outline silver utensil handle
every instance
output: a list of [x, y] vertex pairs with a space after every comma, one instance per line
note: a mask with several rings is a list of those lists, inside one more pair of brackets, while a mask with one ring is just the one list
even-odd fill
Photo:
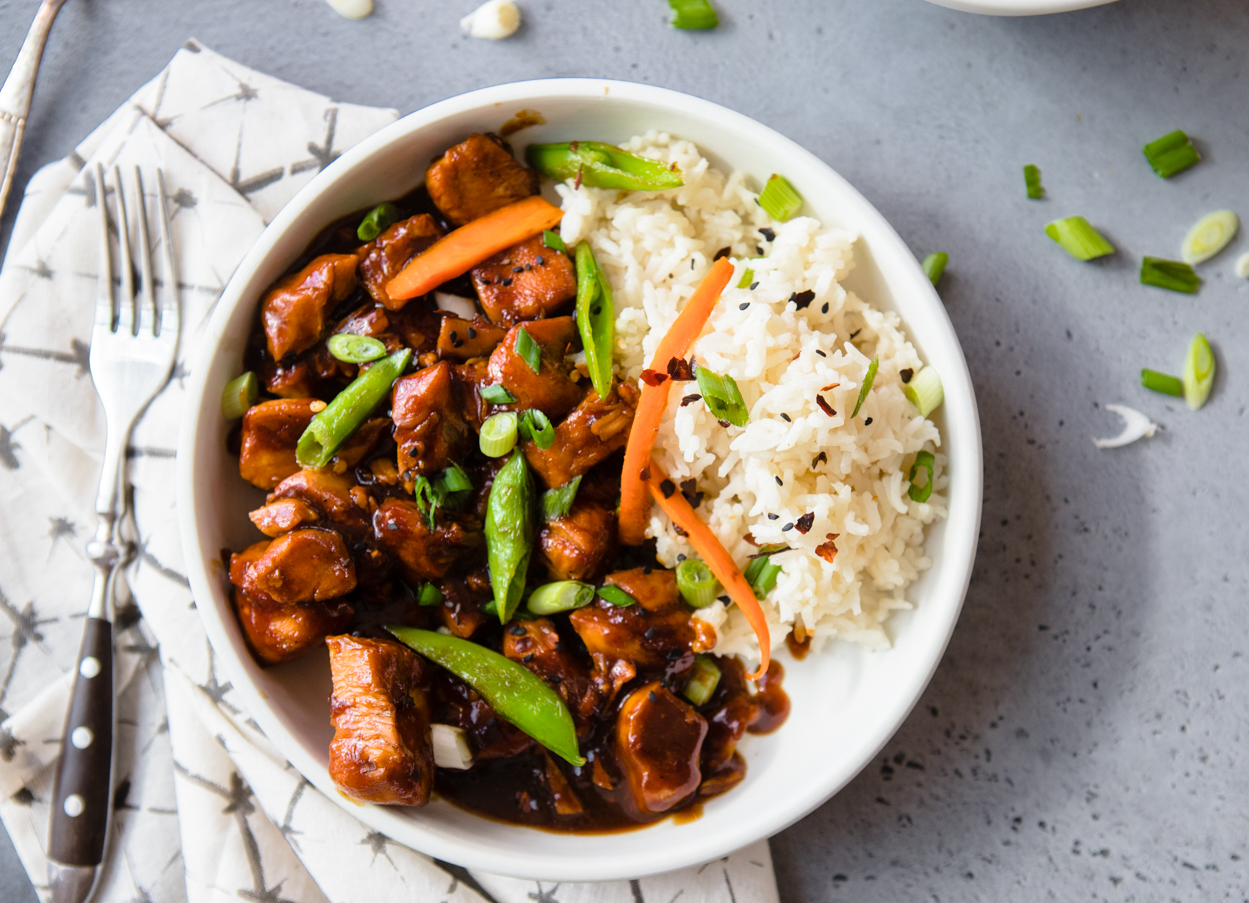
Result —
[[26, 120], [29, 114], [39, 64], [53, 22], [65, 0], [43, 0], [11, 71], [0, 90], [0, 162], [3, 166], [3, 174], [0, 178], [0, 212], [2, 212], [16, 167]]

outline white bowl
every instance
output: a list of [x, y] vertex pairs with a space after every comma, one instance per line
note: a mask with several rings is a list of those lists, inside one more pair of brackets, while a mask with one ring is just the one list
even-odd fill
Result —
[[934, 4], [957, 10], [995, 16], [1027, 16], [1056, 13], [1084, 9], [1115, 2], [1115, 0], [928, 0]]
[[[191, 587], [221, 668], [265, 733], [311, 783], [367, 825], [416, 850], [470, 868], [519, 877], [569, 881], [633, 878], [706, 862], [779, 831], [818, 807], [868, 763], [905, 719], [937, 666], [958, 615], [972, 568], [981, 507], [982, 467], [978, 415], [967, 367], [943, 304], [907, 247], [880, 214], [855, 190], [815, 156], [770, 129], [723, 107], [673, 91], [614, 80], [558, 79], [515, 83], [479, 90], [431, 105], [374, 134], [330, 165], [280, 212], [236, 271], [217, 306], [193, 374], [178, 449], [178, 486], [181, 533]], [[746, 738], [739, 748], [749, 764], [743, 784], [705, 804], [703, 817], [681, 825], [669, 819], [636, 831], [603, 835], [556, 834], [483, 819], [438, 800], [419, 810], [357, 804], [339, 795], [327, 772], [330, 680], [326, 655], [312, 655], [283, 667], [260, 668], [249, 654], [230, 606], [219, 550], [239, 549], [259, 538], [246, 516], [260, 494], [237, 476], [237, 459], [228, 452], [219, 401], [224, 384], [241, 370], [241, 354], [263, 290], [282, 274], [324, 226], [344, 215], [405, 193], [420, 183], [428, 160], [473, 131], [497, 130], [512, 115], [525, 108], [540, 111], [547, 123], [514, 136], [518, 148], [535, 141], [590, 139], [618, 142], [649, 129], [666, 130], [694, 141], [720, 166], [742, 169], [762, 179], [782, 171], [805, 195], [812, 215], [861, 234], [851, 286], [876, 305], [899, 310], [912, 341], [941, 374], [945, 390], [941, 429], [949, 464], [949, 518], [931, 528], [927, 549], [935, 564], [910, 591], [917, 607], [889, 622], [895, 645], [887, 652], [869, 653], [844, 642], [798, 663], [783, 654], [793, 713], [777, 734]]]

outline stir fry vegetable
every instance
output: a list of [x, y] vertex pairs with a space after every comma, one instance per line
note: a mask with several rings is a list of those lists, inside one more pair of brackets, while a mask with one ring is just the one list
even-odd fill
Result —
[[722, 676], [721, 670], [710, 656], [700, 654], [695, 656], [694, 666], [682, 692], [685, 697], [695, 706], [701, 706], [706, 704], [714, 693]]
[[574, 142], [531, 145], [526, 149], [526, 160], [538, 171], [557, 181], [580, 179], [579, 184], [591, 187], [623, 190], [656, 191], [681, 187], [684, 183], [679, 171], [659, 161], [633, 154], [609, 144], [599, 142], [575, 141]]
[[325, 408], [317, 413], [299, 439], [296, 449], [296, 459], [301, 467], [319, 469], [326, 466], [338, 450], [388, 395], [394, 382], [402, 375], [412, 355], [411, 349], [403, 349], [375, 363], [364, 371]]
[[762, 601], [775, 586], [778, 578], [783, 569], [780, 565], [774, 564], [771, 560], [771, 553], [783, 550], [783, 546], [777, 547], [769, 546], [761, 549], [761, 554], [751, 560], [743, 575], [757, 598]]
[[1190, 265], [1200, 264], [1214, 257], [1231, 242], [1239, 228], [1239, 219], [1236, 213], [1230, 210], [1219, 210], [1206, 215], [1189, 230], [1181, 246], [1181, 257], [1184, 262]]
[[718, 17], [715, 10], [708, 0], [668, 0], [672, 14], [670, 23], [673, 28], [684, 30], [709, 30], [718, 27]]
[[524, 438], [533, 441], [539, 449], [548, 449], [553, 444], [555, 436], [554, 426], [543, 411], [535, 409], [530, 409], [525, 411], [520, 415], [518, 423], [519, 434]]
[[1087, 261], [1114, 253], [1114, 247], [1081, 216], [1073, 216], [1054, 221], [1046, 225], [1045, 233], [1073, 257], [1083, 261]]
[[494, 603], [501, 623], [509, 621], [519, 605], [524, 588], [533, 547], [534, 521], [534, 490], [532, 477], [524, 456], [517, 450], [495, 476], [489, 495], [484, 530]]
[[[927, 450], [921, 450], [916, 455], [907, 479], [911, 482], [907, 495], [914, 501], [921, 503], [926, 502], [931, 495], [934, 472], [935, 456]], [[921, 486], [916, 485], [915, 479], [920, 469], [926, 470], [926, 482]]]
[[1161, 178], [1169, 178], [1178, 173], [1189, 168], [1200, 161], [1200, 156], [1192, 144], [1189, 137], [1183, 130], [1176, 130], [1143, 146], [1143, 152], [1150, 165]]
[[605, 585], [597, 588], [597, 595], [601, 598], [613, 605], [620, 607], [628, 607], [637, 604], [637, 599], [619, 587], [612, 585]]
[[574, 502], [582, 477], [577, 476], [564, 485], [544, 492], [542, 498], [543, 517], [545, 521], [551, 521], [568, 514]]
[[588, 584], [571, 580], [566, 580], [546, 584], [534, 590], [529, 597], [526, 604], [529, 611], [536, 616], [546, 616], [583, 607], [591, 603], [595, 595], [595, 588]]
[[585, 351], [591, 382], [600, 399], [605, 399], [611, 390], [613, 382], [612, 361], [614, 342], [614, 306], [610, 287], [588, 243], [584, 240], [578, 243], [575, 254], [577, 279], [576, 321]]
[[567, 253], [567, 249], [566, 245], [559, 234], [549, 229], [543, 230], [543, 245], [548, 248], [555, 250], [561, 253]]
[[247, 410], [257, 402], [259, 395], [258, 381], [255, 373], [248, 371], [229, 381], [223, 390], [221, 402], [221, 408], [223, 416], [227, 421], [233, 421], [243, 417]]
[[872, 360], [869, 365], [857, 399], [856, 404], [851, 415], [851, 419], [854, 419], [858, 414], [873, 385], [874, 381], [879, 365], [879, 356], [875, 356]]
[[501, 412], [491, 416], [483, 423], [479, 439], [479, 446], [482, 453], [488, 457], [498, 458], [514, 450], [518, 437], [518, 415], [514, 412]]
[[914, 375], [903, 391], [905, 395], [917, 409], [921, 416], [927, 417], [943, 403], [944, 398], [943, 387], [938, 372], [931, 366], [926, 366]]
[[349, 363], [364, 363], [379, 359], [385, 355], [386, 351], [385, 345], [379, 340], [371, 337], [347, 333], [332, 335], [326, 342], [327, 348], [333, 357], [341, 361]]
[[582, 766], [586, 761], [579, 753], [575, 729], [571, 715], [557, 693], [524, 666], [471, 641], [430, 631], [404, 627], [388, 627], [391, 634], [418, 653], [450, 671], [474, 688], [497, 714], [573, 765]]
[[399, 210], [393, 203], [384, 202], [371, 210], [363, 219], [357, 229], [357, 237], [362, 241], [369, 242], [375, 239], [392, 224], [399, 220]]
[[719, 584], [704, 562], [697, 558], [688, 558], [680, 562], [676, 570], [677, 587], [683, 599], [693, 608], [702, 608], [711, 604], [719, 594]]
[[729, 375], [720, 376], [700, 366], [695, 366], [694, 371], [699, 389], [708, 408], [717, 420], [725, 421], [737, 427], [744, 427], [748, 423], [749, 415], [744, 399], [735, 380]]
[[778, 174], [772, 174], [769, 178], [758, 198], [758, 203], [770, 217], [778, 222], [785, 222], [794, 217], [801, 209], [804, 202], [802, 197], [787, 179]]

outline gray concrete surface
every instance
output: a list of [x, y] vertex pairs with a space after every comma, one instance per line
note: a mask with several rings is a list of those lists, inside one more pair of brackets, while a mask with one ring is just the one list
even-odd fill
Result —
[[[986, 451], [984, 530], [975, 574], [959, 628], [928, 692], [885, 753], [834, 799], [772, 841], [785, 901], [1243, 900], [1249, 885], [1243, 744], [1248, 698], [1244, 465], [1249, 286], [1230, 272], [1247, 239], [1202, 269], [1204, 288], [1192, 298], [1138, 285], [1141, 255], [1175, 256], [1186, 227], [1209, 210], [1227, 207], [1249, 216], [1249, 6], [1242, 0], [1127, 0], [1087, 12], [1014, 20], [976, 17], [909, 0], [719, 0], [721, 30], [704, 35], [671, 32], [662, 0], [619, 3], [521, 0], [527, 23], [515, 39], [495, 45], [460, 38], [455, 22], [476, 0], [432, 4], [379, 0], [375, 18], [355, 24], [336, 18], [320, 0], [69, 0], [53, 33], [17, 182], [66, 151], [191, 36], [249, 65], [344, 100], [412, 109], [470, 88], [528, 77], [595, 74], [670, 86], [729, 105], [787, 134], [829, 162], [877, 205], [918, 255], [945, 249], [952, 259], [941, 289], [965, 349], [979, 396]], [[1142, 365], [1178, 372], [1189, 336], [1200, 328], [1211, 335], [1222, 370], [1212, 402], [1198, 414], [1135, 385]], [[1042, 234], [1045, 221], [1079, 212], [1103, 230], [1120, 252], [1092, 265], [1070, 260]], [[1168, 182], [1152, 175], [1139, 145], [1176, 127], [1194, 135], [1205, 158], [1201, 166]], [[1156, 439], [1124, 450], [1099, 453], [1089, 438], [1119, 431], [1107, 402], [1136, 405], [1166, 427]], [[14, 56], [37, 0], [0, 0], [0, 64]], [[0, 898], [34, 900], [20, 867], [0, 850]], [[1026, 201], [1020, 170], [1026, 162], [1041, 166], [1048, 199]]]

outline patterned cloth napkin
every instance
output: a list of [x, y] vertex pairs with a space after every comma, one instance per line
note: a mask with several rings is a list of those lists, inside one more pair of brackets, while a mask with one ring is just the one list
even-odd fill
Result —
[[[135, 166], [165, 171], [183, 315], [181, 345], [173, 379], [136, 427], [128, 457], [134, 512], [122, 528], [138, 550], [119, 591], [117, 610], [118, 718], [113, 839], [97, 899], [108, 903], [247, 900], [253, 903], [360, 903], [399, 899], [451, 903], [660, 903], [710, 901], [775, 903], [777, 894], [766, 841], [703, 867], [627, 882], [575, 884], [524, 881], [457, 869], [409, 850], [366, 827], [307, 783], [261, 733], [217, 671], [183, 572], [174, 503], [174, 454], [185, 379], [205, 326], [232, 271], [275, 212], [341, 151], [397, 117], [396, 111], [342, 104], [233, 63], [193, 41], [67, 157], [40, 170], [28, 185], [0, 274], [0, 627], [10, 626], [8, 649], [0, 650], [0, 815], [40, 896], [48, 898], [44, 852], [53, 769], [93, 572], [82, 548], [95, 529], [93, 506], [105, 424], [88, 372], [87, 355], [94, 299], [100, 192], [94, 164], [117, 165], [130, 186]], [[154, 181], [148, 176], [149, 220], [155, 217]]]

